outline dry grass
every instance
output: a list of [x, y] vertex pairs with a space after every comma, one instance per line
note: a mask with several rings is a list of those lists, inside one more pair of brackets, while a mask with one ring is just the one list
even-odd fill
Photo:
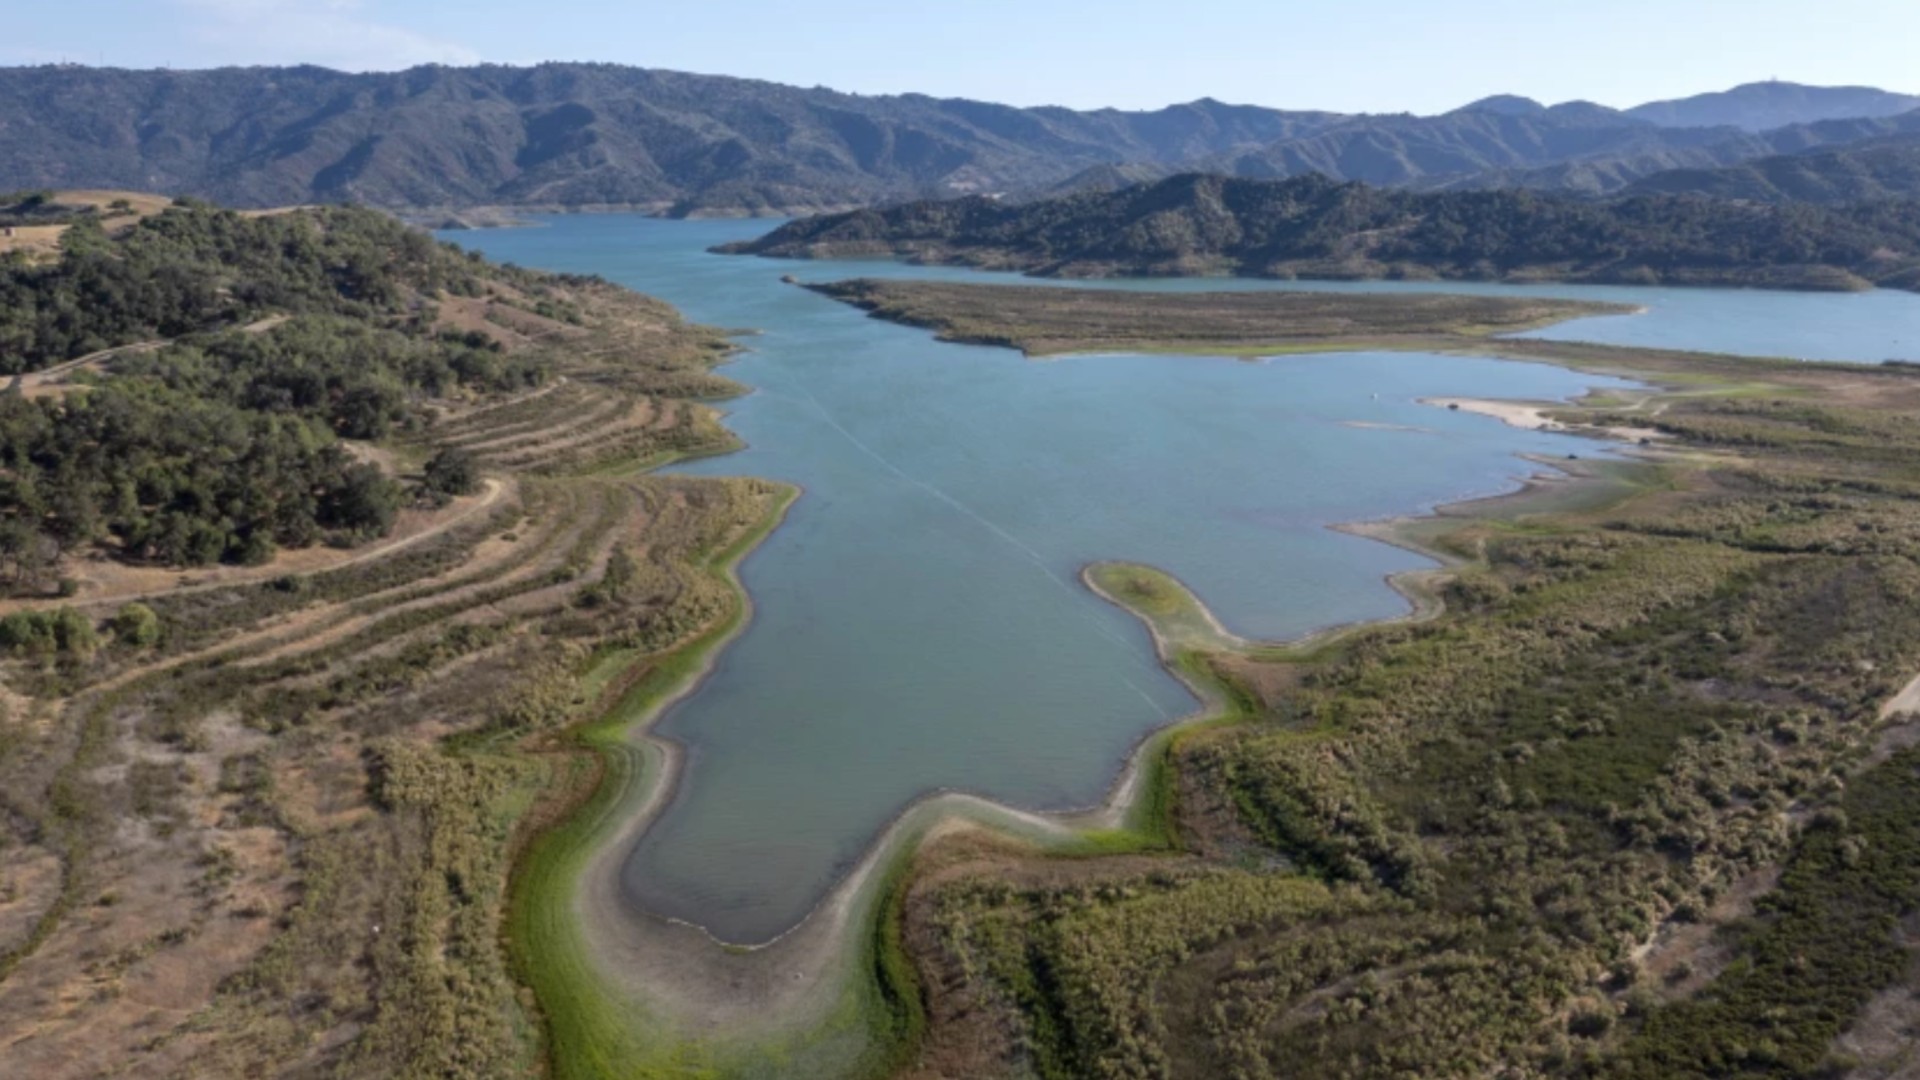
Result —
[[[57, 191], [54, 202], [67, 207], [88, 207], [103, 215], [103, 221], [110, 230], [120, 228], [163, 210], [172, 203], [172, 198], [144, 193], [93, 189]], [[60, 238], [68, 226], [62, 225], [15, 227], [10, 235], [0, 234], [0, 256], [17, 250], [32, 258], [50, 258], [58, 255]], [[130, 208], [123, 211], [112, 210], [111, 204], [124, 200]]]
[[[487, 473], [483, 490], [436, 509], [407, 509], [389, 537], [352, 551], [320, 547], [279, 553], [269, 565], [176, 571], [88, 558], [64, 566], [78, 596], [6, 601], [0, 611], [70, 604], [99, 619], [136, 597], [160, 610], [168, 635], [154, 651], [110, 646], [85, 663], [0, 663], [0, 1059], [8, 1075], [248, 1077], [269, 1073], [522, 1075], [538, 1061], [539, 1030], [508, 976], [497, 928], [516, 826], [557, 759], [525, 752], [521, 738], [544, 741], [573, 714], [574, 678], [586, 653], [603, 642], [669, 644], [705, 625], [715, 598], [690, 567], [762, 497], [732, 482], [581, 475], [584, 467], [727, 446], [725, 432], [676, 395], [722, 393], [732, 386], [707, 371], [731, 347], [662, 305], [604, 285], [516, 280], [485, 298], [441, 303], [443, 328], [482, 331], [508, 349], [546, 358], [557, 377], [517, 398], [440, 403], [437, 423], [408, 441], [348, 449], [395, 472], [451, 443], [474, 445]], [[82, 367], [111, 376], [111, 356], [92, 356], [35, 381], [34, 392], [62, 393]], [[640, 566], [622, 590], [602, 586], [615, 547], [626, 547]], [[390, 777], [393, 762], [415, 763], [405, 786]], [[148, 214], [168, 200], [135, 201]]]
[[809, 287], [893, 321], [935, 330], [944, 340], [1015, 347], [1031, 355], [1117, 350], [1144, 351], [1254, 352], [1334, 339], [1396, 339], [1441, 336], [1473, 338], [1542, 326], [1576, 317], [1630, 311], [1625, 306], [1568, 300], [1463, 295], [1236, 291], [1196, 293], [1164, 293], [862, 279]]

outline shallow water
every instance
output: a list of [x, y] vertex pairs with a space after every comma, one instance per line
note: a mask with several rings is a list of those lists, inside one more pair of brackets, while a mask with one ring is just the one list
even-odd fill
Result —
[[[1031, 362], [1010, 351], [945, 344], [778, 281], [786, 272], [819, 279], [866, 275], [1010, 281], [1016, 278], [885, 262], [802, 264], [704, 254], [707, 245], [757, 234], [766, 222], [670, 222], [626, 216], [552, 218], [547, 227], [454, 234], [494, 257], [550, 269], [595, 273], [671, 301], [697, 321], [764, 331], [727, 373], [756, 389], [728, 407], [748, 451], [681, 467], [685, 473], [763, 475], [805, 486], [786, 524], [742, 564], [756, 616], [698, 692], [666, 715], [656, 730], [688, 747], [687, 768], [671, 805], [630, 856], [625, 880], [638, 904], [701, 924], [730, 941], [759, 941], [790, 927], [833, 885], [896, 812], [927, 791], [953, 787], [1040, 809], [1098, 803], [1137, 739], [1194, 707], [1188, 693], [1158, 667], [1142, 628], [1086, 591], [1075, 575], [1090, 560], [1151, 562], [1180, 576], [1238, 633], [1276, 639], [1405, 610], [1383, 577], [1425, 560], [1325, 528], [1507, 489], [1538, 468], [1514, 455], [1604, 452], [1589, 441], [1520, 431], [1485, 418], [1417, 405], [1415, 398], [1443, 394], [1554, 399], [1615, 382], [1540, 365], [1412, 354], [1342, 354], [1251, 363], [1220, 358], [1109, 356]], [[1765, 313], [1792, 306], [1793, 354], [1878, 359], [1915, 327], [1920, 297], [1623, 289], [1525, 289], [1649, 305], [1646, 316], [1584, 321], [1573, 337], [1776, 354]], [[1121, 288], [1277, 287], [1274, 283], [1191, 281], [1109, 284]], [[1450, 291], [1514, 291], [1452, 284]]]

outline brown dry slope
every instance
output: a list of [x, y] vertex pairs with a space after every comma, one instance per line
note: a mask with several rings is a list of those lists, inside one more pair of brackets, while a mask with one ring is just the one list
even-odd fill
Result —
[[[575, 684], [585, 658], [608, 646], [661, 649], [710, 620], [724, 601], [692, 566], [708, 548], [762, 516], [778, 494], [765, 484], [648, 477], [641, 464], [730, 445], [709, 411], [684, 399], [731, 389], [708, 371], [729, 346], [657, 303], [591, 281], [554, 288], [538, 298], [504, 285], [483, 299], [435, 297], [451, 328], [486, 333], [510, 351], [543, 350], [558, 376], [517, 398], [445, 402], [425, 431], [360, 455], [404, 471], [447, 446], [471, 446], [486, 474], [476, 494], [405, 512], [391, 536], [358, 549], [284, 551], [269, 565], [180, 572], [78, 558], [62, 568], [78, 592], [70, 600], [7, 598], [10, 611], [70, 605], [98, 620], [133, 598], [155, 610], [165, 636], [151, 648], [111, 640], [86, 657], [0, 660], [6, 691], [0, 733], [0, 1072], [38, 1077], [464, 1074], [522, 1075], [539, 1059], [538, 1024], [507, 970], [497, 928], [519, 822], [571, 759], [526, 751], [549, 744], [584, 704]], [[34, 379], [49, 392], [86, 392], [79, 370], [110, 379], [114, 349]]]

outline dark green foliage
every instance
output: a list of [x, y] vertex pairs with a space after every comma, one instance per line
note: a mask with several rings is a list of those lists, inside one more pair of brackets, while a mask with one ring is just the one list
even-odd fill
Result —
[[1787, 866], [1778, 890], [1760, 901], [1760, 914], [1737, 928], [1739, 962], [1698, 998], [1656, 1010], [1604, 1076], [1653, 1080], [1720, 1077], [1791, 1077], [1815, 1075], [1825, 1062], [1831, 1044], [1872, 994], [1898, 980], [1912, 956], [1901, 944], [1898, 922], [1920, 908], [1920, 751], [1909, 748], [1861, 776], [1850, 787], [1838, 813], [1823, 814], [1812, 823]]
[[45, 591], [61, 556], [59, 541], [43, 532], [36, 522], [15, 518], [0, 520], [0, 571], [4, 581], [16, 591], [31, 592]]
[[66, 549], [111, 539], [123, 559], [171, 564], [256, 561], [274, 545], [305, 546], [334, 531], [346, 536], [378, 534], [390, 523], [399, 488], [374, 467], [355, 464], [318, 420], [250, 411], [140, 381], [115, 379], [92, 391], [64, 399], [0, 398], [0, 461], [8, 472], [0, 486], [0, 510], [16, 523], [32, 522]]
[[91, 622], [73, 608], [63, 607], [52, 611], [17, 611], [0, 619], [0, 649], [16, 655], [40, 656], [58, 654], [84, 659], [92, 655], [100, 642]]
[[539, 383], [542, 367], [524, 358], [507, 356], [490, 343], [475, 344], [464, 337], [413, 335], [343, 316], [301, 316], [262, 334], [223, 333], [188, 337], [170, 349], [115, 361], [115, 375], [149, 379], [197, 397], [224, 401], [254, 411], [319, 417], [343, 438], [381, 439], [408, 422], [418, 399], [519, 389]]
[[0, 374], [31, 370], [108, 347], [211, 330], [270, 314], [326, 313], [360, 317], [399, 312], [414, 293], [470, 287], [477, 268], [464, 257], [388, 217], [363, 210], [334, 208], [252, 217], [186, 203], [139, 222], [112, 240], [92, 217], [81, 221], [62, 235], [62, 259], [52, 264], [0, 269]]
[[[385, 533], [402, 503], [401, 488], [375, 466], [356, 463], [335, 438], [374, 439], [417, 427], [421, 404], [431, 399], [503, 393], [535, 385], [546, 376], [543, 361], [507, 354], [484, 336], [437, 333], [417, 316], [418, 299], [445, 290], [474, 292], [485, 276], [540, 289], [531, 274], [490, 267], [371, 211], [332, 209], [251, 218], [186, 200], [114, 237], [87, 221], [68, 229], [59, 263], [0, 270], [0, 351], [16, 371], [36, 369], [76, 354], [159, 335], [179, 338], [167, 347], [116, 356], [90, 383], [57, 397], [0, 396], [0, 561], [17, 591], [43, 590], [60, 553], [108, 543], [120, 559], [176, 565], [266, 562], [277, 547], [355, 541]], [[262, 315], [303, 313], [258, 332], [234, 328]], [[465, 482], [442, 461], [439, 482]]]
[[56, 193], [47, 190], [0, 193], [0, 227], [35, 226], [66, 224], [76, 221], [90, 212], [90, 208], [63, 206], [56, 201]]
[[338, 526], [358, 538], [382, 535], [389, 529], [402, 504], [402, 490], [376, 466], [367, 462], [347, 466], [339, 486], [331, 491], [320, 502], [319, 520]]
[[1256, 181], [1187, 174], [1144, 187], [1015, 205], [985, 198], [930, 202], [803, 219], [752, 242], [725, 246], [724, 251], [786, 256], [892, 253], [1065, 276], [1215, 273], [1288, 276], [1367, 277], [1406, 275], [1482, 279], [1516, 276], [1649, 284], [1729, 283], [1836, 289], [1894, 280], [1920, 263], [1920, 203], [1887, 202], [1844, 208], [1751, 206], [1702, 198], [1638, 197], [1596, 202], [1515, 190], [1418, 194], [1308, 176], [1281, 181]]
[[472, 453], [457, 447], [448, 447], [439, 451], [425, 463], [421, 488], [422, 493], [429, 501], [441, 502], [451, 497], [471, 494], [480, 487], [480, 472], [477, 459]]

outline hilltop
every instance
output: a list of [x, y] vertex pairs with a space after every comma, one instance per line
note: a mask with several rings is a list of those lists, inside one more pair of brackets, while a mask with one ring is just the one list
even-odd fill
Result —
[[1817, 87], [1773, 80], [1678, 99], [1648, 103], [1625, 111], [1631, 116], [1668, 127], [1698, 127], [1728, 125], [1754, 132], [1833, 119], [1887, 117], [1920, 109], [1920, 96], [1896, 93], [1870, 87]]
[[[155, 567], [269, 563], [282, 549], [352, 546], [388, 533], [409, 498], [433, 489], [411, 489], [361, 446], [425, 431], [435, 419], [492, 398], [542, 387], [580, 363], [556, 355], [562, 340], [588, 337], [594, 324], [643, 319], [671, 329], [676, 319], [630, 308], [603, 285], [486, 264], [374, 210], [334, 207], [247, 215], [187, 199], [161, 208], [153, 199], [110, 198], [103, 213], [85, 196], [49, 195], [14, 203], [17, 212], [62, 220], [54, 257], [0, 256], [0, 375], [13, 376], [12, 393], [0, 398], [0, 584], [32, 596], [65, 575], [72, 589], [87, 587], [100, 560]], [[725, 392], [731, 385], [704, 372], [711, 354], [667, 347], [620, 381], [694, 392]]]

